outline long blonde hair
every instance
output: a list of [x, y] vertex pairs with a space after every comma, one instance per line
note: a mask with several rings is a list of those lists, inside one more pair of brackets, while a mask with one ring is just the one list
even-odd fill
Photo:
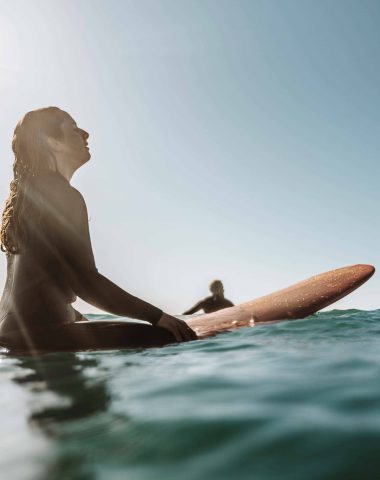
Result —
[[16, 125], [12, 141], [12, 149], [14, 153], [13, 174], [13, 179], [10, 184], [10, 191], [3, 210], [0, 234], [0, 249], [8, 254], [17, 254], [20, 250], [20, 241], [22, 237], [22, 227], [19, 214], [24, 202], [23, 184], [31, 177], [36, 176], [44, 171], [53, 169], [51, 152], [46, 142], [46, 137], [61, 138], [61, 124], [64, 119], [64, 115], [69, 115], [57, 107], [47, 107], [28, 112]]

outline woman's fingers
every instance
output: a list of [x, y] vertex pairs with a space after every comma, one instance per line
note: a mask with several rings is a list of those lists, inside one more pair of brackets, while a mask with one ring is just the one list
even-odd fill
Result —
[[180, 327], [179, 329], [182, 337], [182, 341], [187, 341], [196, 340], [197, 338], [196, 334], [195, 333], [187, 324], [187, 323], [181, 320], [178, 321], [181, 322], [177, 325]]
[[189, 340], [197, 340], [197, 335], [194, 330], [190, 329], [192, 328], [190, 327], [186, 324], [187, 328], [187, 332], [189, 336]]
[[180, 342], [187, 341], [189, 338], [189, 334], [187, 330], [183, 325], [176, 323], [173, 327], [172, 333], [173, 333], [177, 341]]
[[176, 318], [166, 314], [163, 314], [156, 326], [160, 326], [170, 331], [178, 342], [182, 342], [187, 341], [196, 340], [197, 336], [193, 330], [189, 326], [185, 321]]

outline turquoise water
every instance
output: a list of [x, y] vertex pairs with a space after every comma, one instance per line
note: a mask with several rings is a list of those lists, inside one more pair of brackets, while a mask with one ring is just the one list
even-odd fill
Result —
[[336, 310], [318, 314], [307, 319], [246, 328], [207, 340], [142, 351], [123, 350], [73, 354], [47, 354], [38, 358], [23, 357], [11, 358], [0, 352], [0, 405], [1, 445], [0, 466], [1, 477], [8, 480], [123, 479], [138, 480], [177, 479], [191, 480], [214, 479], [304, 480], [323, 479], [380, 479], [380, 311]]

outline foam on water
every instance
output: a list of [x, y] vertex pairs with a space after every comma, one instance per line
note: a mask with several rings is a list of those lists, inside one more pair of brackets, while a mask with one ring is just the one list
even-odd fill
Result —
[[148, 350], [125, 350], [79, 353], [48, 354], [37, 358], [0, 356], [0, 423], [2, 428], [0, 470], [7, 480], [50, 479], [179, 479], [301, 479], [380, 479], [378, 455], [380, 440], [380, 354], [379, 349], [380, 311], [334, 310], [296, 321], [287, 321], [241, 329], [206, 340]]

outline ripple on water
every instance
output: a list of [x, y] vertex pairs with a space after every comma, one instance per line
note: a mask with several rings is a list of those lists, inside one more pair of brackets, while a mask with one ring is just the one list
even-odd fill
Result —
[[378, 410], [380, 395], [380, 355], [378, 345], [380, 329], [380, 311], [334, 310], [296, 321], [286, 321], [246, 328], [201, 341], [147, 350], [122, 350], [97, 352], [50, 354], [35, 358], [11, 358], [0, 352], [0, 411], [2, 430], [0, 465], [4, 478], [11, 479], [141, 479], [257, 479], [262, 480], [379, 479], [378, 447], [380, 440], [380, 417]]

